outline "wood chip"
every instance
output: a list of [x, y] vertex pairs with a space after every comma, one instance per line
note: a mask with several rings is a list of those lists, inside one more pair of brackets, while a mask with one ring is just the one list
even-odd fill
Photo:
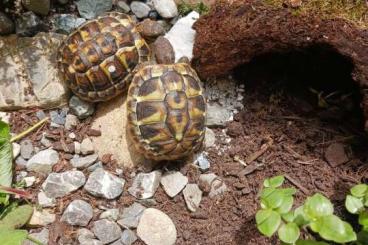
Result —
[[284, 174], [285, 178], [288, 180], [299, 189], [304, 193], [304, 194], [309, 195], [309, 193], [310, 193], [308, 189], [307, 189], [303, 186], [295, 179], [291, 177], [287, 174]]

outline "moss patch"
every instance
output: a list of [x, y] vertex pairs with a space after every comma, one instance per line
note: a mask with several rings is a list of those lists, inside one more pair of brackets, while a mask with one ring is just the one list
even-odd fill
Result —
[[[365, 0], [304, 0], [301, 7], [293, 10], [295, 14], [304, 14], [314, 12], [326, 19], [342, 18], [351, 21], [359, 27], [364, 28], [368, 28], [368, 8], [367, 4]], [[286, 1], [284, 0], [263, 0], [268, 4], [278, 7], [283, 7]]]

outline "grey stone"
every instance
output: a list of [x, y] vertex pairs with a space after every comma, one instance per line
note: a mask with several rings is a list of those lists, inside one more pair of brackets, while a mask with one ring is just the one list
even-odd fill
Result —
[[119, 178], [100, 168], [97, 169], [91, 173], [84, 187], [85, 190], [92, 195], [99, 197], [102, 197], [108, 199], [113, 199], [117, 197], [122, 194], [124, 183], [125, 185], [125, 180]]
[[94, 113], [95, 107], [93, 103], [87, 102], [80, 99], [76, 96], [72, 96], [69, 102], [69, 106], [72, 113], [76, 115], [79, 119], [83, 119], [86, 118]]
[[33, 107], [41, 107], [46, 108], [57, 107], [66, 103], [67, 99], [67, 87], [58, 70], [57, 62], [56, 58], [57, 50], [64, 38], [63, 34], [49, 33], [39, 33], [34, 37], [20, 37], [16, 35], [12, 35], [5, 37], [0, 37], [0, 82], [0, 110], [10, 110]]
[[102, 219], [108, 219], [114, 221], [116, 221], [118, 219], [119, 213], [119, 209], [109, 209], [101, 213], [99, 218]]
[[188, 178], [181, 173], [177, 171], [175, 172], [169, 172], [164, 174], [161, 179], [161, 184], [165, 192], [171, 197], [173, 197], [180, 193], [181, 190], [186, 186], [188, 182]]
[[2, 12], [0, 12], [0, 35], [5, 35], [9, 34], [14, 33], [15, 27], [14, 23], [7, 15]]
[[80, 171], [79, 171], [71, 170], [73, 171], [68, 171], [60, 173], [53, 173], [49, 174], [49, 175], [42, 185], [43, 190], [44, 190], [47, 197], [52, 198], [62, 197], [76, 190], [82, 186], [83, 186], [85, 182], [85, 178], [84, 174]]
[[36, 112], [36, 117], [40, 120], [44, 119], [45, 117], [46, 119], [46, 115], [43, 110], [40, 110]]
[[183, 191], [184, 198], [187, 206], [190, 211], [195, 212], [199, 207], [202, 197], [202, 192], [199, 188], [197, 184], [188, 184]]
[[13, 160], [14, 159], [16, 159], [19, 155], [21, 150], [21, 146], [17, 143], [13, 142], [12, 145]]
[[91, 165], [98, 159], [98, 155], [96, 154], [91, 154], [93, 155], [84, 156], [86, 157], [81, 157], [77, 155], [74, 155], [70, 162], [72, 166], [79, 169], [83, 169], [90, 166]]
[[22, 167], [26, 167], [27, 163], [27, 159], [26, 161], [23, 157], [19, 156], [15, 159], [15, 161], [17, 166]]
[[77, 126], [79, 124], [79, 120], [78, 120], [77, 116], [71, 114], [67, 114], [69, 115], [66, 115], [65, 126], [64, 124], [65, 128], [65, 129], [70, 130]]
[[122, 12], [124, 13], [128, 13], [130, 12], [130, 8], [128, 4], [124, 1], [118, 1], [117, 4], [118, 9]]
[[138, 237], [148, 245], [172, 245], [176, 243], [177, 233], [176, 228], [170, 217], [161, 211], [157, 209], [151, 208], [147, 208], [143, 213], [137, 228], [137, 233]]
[[161, 16], [164, 18], [172, 18], [177, 16], [178, 14], [178, 10], [176, 4], [174, 0], [153, 0], [153, 3], [154, 7], [160, 15]]
[[38, 194], [38, 203], [41, 207], [45, 208], [46, 207], [54, 207], [56, 205], [56, 201], [55, 198], [51, 198], [47, 197], [44, 191], [40, 191]]
[[143, 18], [147, 17], [151, 9], [148, 5], [142, 2], [137, 1], [133, 1], [132, 3], [131, 1], [130, 7], [131, 11], [139, 18]]
[[27, 139], [22, 141], [21, 140], [20, 147], [20, 152], [21, 156], [25, 159], [30, 159], [32, 156], [34, 152], [34, 150], [33, 145], [31, 140]]
[[120, 239], [121, 243], [124, 245], [130, 245], [134, 243], [137, 239], [137, 237], [135, 233], [135, 232], [132, 231], [128, 229], [127, 229], [125, 230], [124, 230]]
[[157, 189], [159, 185], [162, 173], [160, 173], [162, 172], [157, 170], [150, 173], [139, 173], [135, 178], [132, 185], [128, 190], [129, 193], [135, 197], [139, 199], [145, 199], [150, 198], [153, 196]]
[[84, 240], [84, 241], [79, 244], [81, 245], [102, 245], [104, 244], [100, 241], [96, 239], [88, 239]]
[[209, 197], [212, 198], [222, 194], [227, 191], [227, 187], [224, 181], [217, 176], [217, 175], [213, 173], [208, 173], [210, 174], [201, 174], [199, 178], [200, 183], [204, 186], [208, 186], [210, 188]]
[[41, 173], [46, 174], [51, 172], [52, 171], [52, 167], [59, 161], [59, 157], [58, 152], [52, 149], [47, 149], [39, 152], [31, 158], [29, 159], [26, 165], [28, 171], [32, 171]]
[[56, 215], [52, 213], [50, 213], [50, 211], [46, 209], [41, 210], [43, 211], [38, 211], [35, 207], [31, 218], [28, 223], [29, 226], [34, 227], [40, 227], [45, 226], [54, 222], [55, 222], [56, 218]]
[[103, 168], [103, 165], [101, 161], [99, 161], [94, 164], [88, 167], [87, 170], [90, 172], [92, 172], [99, 168]]
[[24, 7], [28, 10], [33, 12], [37, 14], [43, 15], [47, 15], [49, 13], [50, 7], [50, 0], [22, 0], [22, 3]]
[[104, 244], [110, 243], [115, 241], [119, 239], [121, 237], [122, 233], [122, 232], [119, 226], [114, 222], [106, 219], [102, 219], [95, 222], [94, 223], [92, 230], [96, 237]]
[[81, 143], [81, 153], [84, 155], [90, 154], [94, 152], [94, 147], [92, 142], [90, 138], [85, 138]]
[[[43, 244], [48, 244], [49, 240], [49, 230], [47, 228], [43, 228], [40, 232], [34, 233], [30, 233], [29, 236], [38, 241], [42, 243]], [[27, 239], [21, 244], [24, 245], [34, 245], [34, 243]]]
[[138, 226], [139, 220], [143, 212], [146, 208], [140, 204], [138, 203], [134, 203], [129, 207], [124, 209], [120, 220], [118, 220], [118, 224], [122, 226], [124, 228], [135, 228]]
[[50, 140], [46, 137], [46, 133], [44, 131], [42, 135], [41, 141], [40, 141], [43, 146], [47, 147], [51, 147], [52, 145], [52, 141]]
[[34, 35], [41, 30], [42, 30], [42, 22], [40, 18], [33, 13], [34, 12], [29, 11], [29, 12], [24, 13], [17, 18], [16, 21], [16, 33], [20, 36], [32, 36]]
[[201, 171], [204, 171], [202, 172], [209, 170], [210, 166], [210, 163], [206, 156], [202, 151], [201, 153], [197, 155], [196, 163], [197, 163]]
[[59, 115], [58, 111], [54, 110], [52, 111], [50, 111], [50, 115], [51, 121], [52, 122], [59, 125], [64, 125], [65, 123], [65, 114], [64, 116], [61, 112]]
[[53, 30], [56, 32], [64, 34], [68, 34], [70, 33], [77, 28], [86, 21], [84, 18], [79, 18], [76, 16], [72, 14], [62, 14], [54, 16], [53, 26]]
[[112, 9], [112, 0], [80, 0], [76, 2], [76, 3], [78, 10], [78, 11], [83, 18], [88, 19], [93, 19], [98, 16]]
[[216, 140], [215, 134], [213, 130], [209, 128], [206, 128], [205, 139], [204, 141], [205, 145], [206, 148], [210, 148], [211, 147], [215, 144]]
[[95, 237], [92, 231], [91, 231], [86, 228], [82, 228], [77, 231], [77, 238], [80, 244], [85, 243], [85, 241], [92, 239], [96, 238]]
[[93, 211], [92, 206], [88, 203], [82, 200], [73, 200], [68, 206], [65, 210], [61, 218], [61, 221], [63, 221], [71, 225], [86, 226], [87, 226], [90, 220], [92, 219], [93, 215]]
[[207, 125], [210, 126], [225, 126], [226, 122], [230, 121], [232, 117], [232, 115], [231, 111], [226, 108], [216, 104], [210, 105], [211, 104], [207, 105]]
[[175, 62], [179, 60], [181, 57], [186, 56], [191, 60], [193, 56], [193, 48], [195, 35], [196, 33], [192, 26], [197, 19], [199, 18], [199, 14], [194, 11], [186, 16], [178, 20], [175, 24], [165, 36], [170, 42], [174, 50], [175, 54]]

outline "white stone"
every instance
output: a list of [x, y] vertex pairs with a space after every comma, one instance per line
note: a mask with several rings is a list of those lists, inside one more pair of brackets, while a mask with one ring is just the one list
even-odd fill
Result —
[[90, 220], [92, 219], [93, 215], [93, 211], [92, 206], [88, 203], [82, 200], [73, 200], [68, 206], [65, 210], [61, 218], [61, 221], [63, 221], [71, 225], [86, 226], [87, 226]]
[[59, 161], [59, 157], [58, 152], [52, 149], [47, 149], [39, 152], [30, 159], [27, 162], [26, 166], [28, 171], [32, 171], [45, 174], [49, 173], [52, 171], [52, 167]]
[[47, 197], [52, 198], [62, 197], [78, 189], [82, 186], [83, 186], [85, 182], [85, 178], [84, 174], [80, 171], [79, 171], [71, 170], [73, 171], [68, 171], [60, 173], [53, 173], [49, 174], [49, 175], [42, 185], [43, 190], [44, 190]]
[[195, 36], [196, 32], [192, 27], [195, 21], [199, 18], [199, 14], [193, 10], [191, 13], [184, 17], [178, 20], [168, 33], [165, 36], [170, 42], [173, 47], [175, 54], [175, 62], [177, 62], [181, 57], [186, 56], [191, 60], [193, 56], [193, 48]]
[[195, 212], [199, 207], [202, 197], [202, 192], [199, 188], [197, 184], [188, 184], [183, 191], [184, 198], [187, 206], [190, 211]]
[[151, 198], [154, 194], [159, 186], [162, 173], [158, 170], [157, 170], [150, 173], [139, 173], [135, 178], [132, 185], [128, 190], [129, 193], [135, 197], [139, 199], [144, 199]]
[[178, 14], [178, 10], [176, 4], [174, 0], [153, 0], [153, 3], [154, 7], [159, 14], [164, 18], [172, 18], [177, 16]]
[[188, 178], [181, 173], [177, 171], [175, 172], [169, 172], [164, 174], [161, 179], [161, 184], [165, 192], [171, 197], [173, 197], [180, 193], [181, 190], [186, 186], [188, 182]]
[[76, 137], [75, 133], [74, 132], [70, 132], [72, 133], [69, 133], [68, 137], [71, 139], [75, 139]]
[[208, 106], [207, 104], [207, 117], [206, 124], [209, 126], [225, 126], [226, 124], [226, 122], [228, 122], [232, 120], [232, 112], [226, 108], [217, 104], [212, 104], [214, 105], [209, 104]]
[[81, 144], [79, 142], [75, 141], [74, 142], [74, 150], [75, 154], [80, 154], [81, 152]]
[[210, 198], [214, 198], [214, 197], [222, 194], [227, 191], [227, 187], [224, 181], [220, 179], [217, 175], [213, 173], [208, 173], [210, 174], [201, 174], [199, 178], [199, 181], [206, 185], [210, 187], [210, 191], [209, 196]]
[[19, 144], [14, 142], [13, 144], [12, 142], [13, 157], [13, 159], [17, 158], [19, 156], [21, 147], [20, 146]]
[[122, 232], [119, 226], [114, 222], [106, 219], [102, 219], [95, 222], [94, 223], [92, 230], [96, 237], [104, 244], [110, 243], [117, 240], [121, 237]]
[[41, 210], [43, 211], [38, 211], [35, 207], [31, 218], [28, 223], [30, 225], [28, 226], [40, 227], [45, 226], [54, 222], [56, 218], [56, 215], [52, 213], [51, 213], [46, 209]]
[[77, 116], [71, 114], [67, 114], [69, 115], [66, 115], [65, 124], [64, 123], [65, 129], [70, 130], [77, 126], [79, 124], [79, 120], [78, 120]]
[[106, 171], [101, 168], [97, 168], [96, 170], [91, 173], [84, 187], [85, 190], [92, 195], [99, 197], [102, 197], [108, 199], [113, 199], [117, 197], [122, 193], [124, 184], [125, 184], [125, 180], [124, 180], [113, 175]]
[[94, 152], [94, 147], [90, 138], [85, 138], [81, 143], [81, 153], [84, 155], [90, 154]]
[[30, 187], [35, 183], [36, 179], [36, 177], [34, 176], [28, 176], [30, 177], [26, 177], [23, 179], [25, 182], [25, 187]]
[[46, 207], [54, 207], [56, 206], [56, 202], [55, 198], [51, 198], [47, 197], [45, 193], [42, 191], [41, 190], [38, 194], [38, 203], [40, 206], [45, 208]]
[[77, 231], [77, 237], [80, 244], [85, 243], [86, 240], [94, 239], [95, 237], [92, 231], [91, 231], [86, 228], [82, 228]]
[[109, 209], [105, 211], [100, 214], [99, 218], [102, 219], [108, 219], [114, 221], [116, 221], [118, 219], [119, 213], [119, 209]]
[[144, 211], [137, 228], [137, 233], [138, 237], [148, 245], [172, 245], [176, 243], [177, 233], [176, 228], [170, 217], [161, 211], [153, 208], [149, 208]]
[[215, 134], [213, 130], [209, 128], [206, 128], [205, 139], [204, 141], [205, 145], [206, 148], [210, 148], [211, 147], [215, 144], [216, 140]]
[[1, 112], [0, 110], [0, 120], [6, 123], [9, 123], [10, 118], [10, 114], [6, 112]]

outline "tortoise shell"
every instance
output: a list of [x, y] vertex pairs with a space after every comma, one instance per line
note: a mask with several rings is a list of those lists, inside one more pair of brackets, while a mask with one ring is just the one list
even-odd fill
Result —
[[63, 74], [68, 87], [78, 96], [82, 99], [94, 102], [107, 100], [119, 94], [127, 89], [131, 80], [133, 71], [138, 64], [150, 60], [150, 51], [148, 46], [144, 40], [137, 31], [134, 23], [128, 15], [112, 12], [96, 19], [86, 22], [68, 36], [59, 49], [58, 56], [59, 67]]
[[205, 132], [206, 104], [199, 78], [194, 70], [187, 63], [178, 63], [169, 65], [155, 65], [145, 66], [136, 73], [129, 88], [127, 105], [128, 109], [128, 134], [139, 152], [143, 154], [147, 159], [157, 160], [174, 160], [183, 158], [200, 149], [204, 138]]

